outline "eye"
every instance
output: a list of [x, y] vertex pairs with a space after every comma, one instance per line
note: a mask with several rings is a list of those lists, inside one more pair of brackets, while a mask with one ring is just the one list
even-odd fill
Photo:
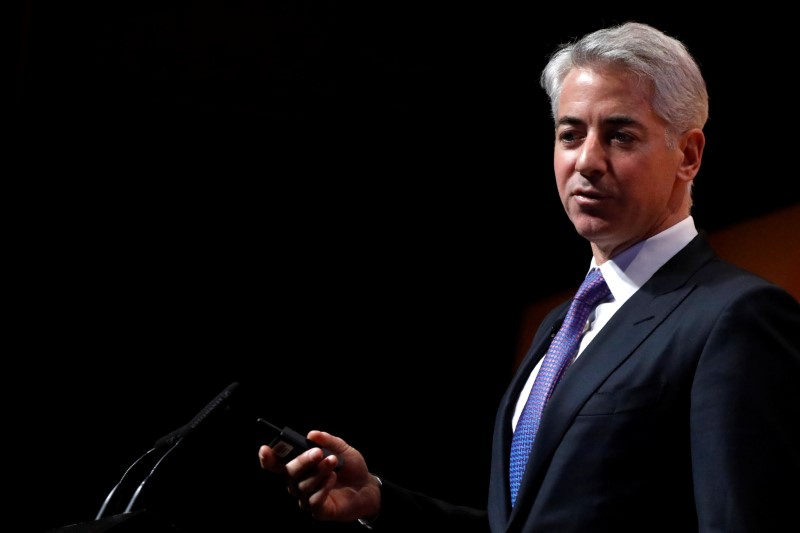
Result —
[[635, 136], [620, 130], [618, 130], [611, 133], [610, 140], [615, 143], [620, 144], [629, 144], [635, 140]]
[[579, 141], [583, 138], [583, 134], [577, 130], [571, 129], [567, 129], [559, 132], [558, 135], [558, 140], [563, 144], [573, 144]]

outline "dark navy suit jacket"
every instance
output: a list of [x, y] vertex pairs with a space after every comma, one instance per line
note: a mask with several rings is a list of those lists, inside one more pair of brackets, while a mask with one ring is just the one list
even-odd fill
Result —
[[382, 511], [375, 528], [379, 531], [408, 530], [413, 527], [442, 531], [479, 531], [533, 533], [784, 532], [789, 524], [798, 524], [800, 465], [800, 304], [788, 292], [717, 257], [701, 233], [653, 275], [616, 313], [568, 369], [546, 407], [514, 510], [509, 506], [508, 471], [512, 416], [518, 396], [531, 370], [544, 354], [567, 309], [568, 301], [551, 312], [543, 322], [499, 406], [494, 433], [487, 510], [470, 509], [435, 500], [384, 481]]

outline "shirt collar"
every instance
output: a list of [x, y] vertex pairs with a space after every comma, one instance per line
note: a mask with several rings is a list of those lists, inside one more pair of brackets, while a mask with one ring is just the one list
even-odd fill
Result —
[[[628, 248], [599, 267], [608, 286], [615, 300], [621, 302], [626, 300], [651, 278], [653, 274], [692, 240], [698, 233], [692, 215], [665, 230]], [[596, 262], [593, 257], [590, 264], [590, 270], [597, 267]]]

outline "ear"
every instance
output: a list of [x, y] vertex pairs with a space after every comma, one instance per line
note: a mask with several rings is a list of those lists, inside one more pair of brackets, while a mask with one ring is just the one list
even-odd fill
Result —
[[682, 180], [688, 182], [693, 180], [700, 168], [705, 142], [705, 137], [703, 131], [698, 128], [693, 128], [684, 133], [680, 138], [679, 142], [682, 156], [682, 160], [678, 168], [677, 177]]

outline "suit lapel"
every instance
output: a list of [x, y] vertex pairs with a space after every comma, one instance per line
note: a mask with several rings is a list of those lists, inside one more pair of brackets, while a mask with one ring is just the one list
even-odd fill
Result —
[[693, 290], [695, 286], [687, 283], [689, 277], [705, 263], [714, 257], [713, 252], [704, 239], [698, 236], [654, 274], [652, 278], [621, 307], [587, 347], [574, 364], [570, 366], [550, 399], [542, 417], [534, 446], [520, 488], [517, 504], [510, 517], [513, 522], [520, 509], [530, 509], [530, 504], [524, 502], [535, 497], [555, 450], [580, 409], [615, 369], [619, 367], [636, 349]]
[[497, 526], [505, 524], [509, 517], [510, 492], [508, 478], [510, 449], [512, 437], [511, 424], [519, 395], [535, 366], [545, 353], [553, 337], [560, 327], [569, 305], [567, 301], [549, 313], [544, 319], [513, 379], [509, 385], [499, 407], [495, 427], [490, 485], [489, 512], [491, 521]]

